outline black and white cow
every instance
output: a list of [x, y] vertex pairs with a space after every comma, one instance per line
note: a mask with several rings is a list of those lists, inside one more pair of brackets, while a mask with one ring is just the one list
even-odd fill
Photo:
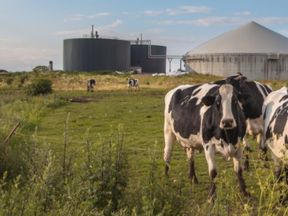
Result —
[[[262, 136], [264, 128], [263, 127], [262, 106], [264, 101], [267, 96], [272, 90], [270, 86], [262, 84], [258, 82], [254, 81], [247, 81], [247, 77], [244, 76], [240, 73], [235, 74], [235, 75], [228, 77], [224, 80], [213, 82], [216, 84], [221, 84], [228, 83], [232, 85], [236, 88], [239, 93], [247, 93], [253, 96], [253, 102], [247, 104], [243, 103], [241, 104], [243, 108], [244, 113], [247, 120], [246, 122], [247, 126], [247, 131], [246, 135], [243, 140], [243, 144], [248, 152], [250, 149], [250, 145], [248, 141], [247, 135], [250, 134], [253, 138], [253, 139], [257, 136], [258, 147], [263, 146], [260, 142], [263, 142], [263, 136]], [[246, 154], [244, 164], [244, 169], [249, 169], [249, 158]], [[263, 147], [265, 148], [260, 150], [262, 150], [265, 156], [265, 160], [267, 161], [266, 151], [267, 153], [267, 147]]]
[[128, 92], [129, 90], [132, 91], [132, 88], [135, 87], [135, 92], [136, 90], [140, 91], [139, 80], [137, 79], [127, 78], [127, 82]]
[[92, 93], [94, 90], [94, 86], [96, 85], [96, 81], [93, 79], [88, 79], [87, 82], [87, 92], [89, 92], [91, 90]]
[[249, 103], [252, 96], [247, 94], [239, 94], [237, 90], [230, 84], [219, 85], [211, 84], [193, 85], [188, 85], [180, 86], [168, 92], [165, 97], [164, 126], [165, 147], [164, 150], [164, 160], [166, 164], [165, 172], [168, 173], [169, 166], [168, 165], [171, 160], [174, 141], [177, 140], [186, 152], [190, 169], [189, 177], [196, 183], [198, 183], [194, 168], [195, 149], [200, 151], [204, 149], [206, 158], [208, 164], [210, 179], [210, 197], [214, 196], [216, 187], [213, 181], [217, 174], [215, 154], [219, 152], [226, 161], [233, 157], [234, 169], [238, 177], [241, 192], [247, 196], [245, 183], [242, 174], [242, 168], [241, 161], [243, 151], [241, 145], [238, 145], [242, 140], [245, 135], [246, 129], [246, 123], [244, 114], [239, 101]]
[[[264, 121], [264, 137], [267, 144], [271, 151], [273, 160], [278, 168], [277, 173], [277, 177], [279, 178], [281, 174], [282, 167], [285, 163], [286, 167], [288, 163], [288, 151], [287, 147], [288, 141], [288, 91], [286, 87], [282, 87], [282, 88], [269, 94], [265, 100], [262, 109]], [[286, 180], [287, 178], [287, 171], [286, 173]]]

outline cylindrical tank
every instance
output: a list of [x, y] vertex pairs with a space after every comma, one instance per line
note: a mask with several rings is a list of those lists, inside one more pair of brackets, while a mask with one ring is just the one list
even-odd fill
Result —
[[126, 70], [130, 70], [130, 42], [128, 41], [114, 39], [90, 38], [79, 38], [77, 39], [68, 39], [64, 40], [63, 63], [63, 67], [64, 71], [85, 71], [87, 72], [103, 70], [117, 70], [121, 71]]
[[[147, 73], [165, 73], [166, 71], [166, 48], [165, 46], [137, 44], [131, 44], [131, 66], [134, 67], [140, 67], [142, 68], [142, 72]], [[149, 53], [149, 48], [151, 48], [151, 53]]]

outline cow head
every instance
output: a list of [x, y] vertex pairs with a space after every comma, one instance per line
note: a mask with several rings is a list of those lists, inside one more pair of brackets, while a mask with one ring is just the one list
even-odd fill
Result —
[[243, 112], [239, 104], [239, 98], [241, 98], [242, 102], [244, 101], [248, 103], [252, 96], [247, 94], [245, 96], [241, 97], [242, 95], [237, 92], [231, 84], [224, 84], [219, 87], [219, 91], [214, 95], [213, 96], [209, 95], [202, 98], [202, 102], [204, 105], [213, 107], [216, 113], [214, 114], [217, 115], [220, 119], [220, 128], [223, 129], [227, 130], [229, 129], [233, 129], [237, 127], [237, 123], [238, 115], [243, 115]]
[[238, 73], [232, 76], [226, 78], [226, 83], [229, 84], [233, 85], [239, 92], [242, 92], [242, 89], [245, 84], [245, 83], [247, 79], [247, 77], [242, 75], [239, 71]]

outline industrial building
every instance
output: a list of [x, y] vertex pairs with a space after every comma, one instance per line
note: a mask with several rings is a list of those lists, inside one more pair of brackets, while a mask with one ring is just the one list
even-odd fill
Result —
[[147, 44], [131, 44], [131, 67], [136, 68], [141, 68], [141, 71], [147, 73], [165, 73], [166, 71], [166, 47], [164, 46], [153, 45]]
[[78, 38], [74, 39], [68, 39], [64, 40], [64, 57], [63, 66], [65, 71], [85, 71], [87, 72], [105, 70], [111, 70], [126, 71], [130, 70], [130, 42], [128, 41], [115, 39], [97, 38]]
[[221, 76], [225, 77], [240, 72], [250, 79], [257, 79], [261, 80], [274, 79], [288, 79], [288, 38], [273, 31], [252, 21], [250, 23], [221, 35], [197, 47], [185, 55], [183, 59], [187, 71], [197, 73]]
[[125, 71], [129, 71], [136, 68], [143, 73], [166, 73], [166, 47], [162, 46], [152, 45], [150, 40], [142, 41], [142, 34], [140, 41], [139, 39], [132, 41], [118, 39], [99, 36], [97, 30], [94, 35], [93, 26], [92, 27], [91, 37], [78, 38], [74, 39], [64, 39], [63, 56], [63, 69], [66, 71], [85, 71], [87, 72], [104, 70]]

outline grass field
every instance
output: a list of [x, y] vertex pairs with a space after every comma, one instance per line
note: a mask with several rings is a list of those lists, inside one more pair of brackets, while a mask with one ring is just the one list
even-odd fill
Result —
[[[83, 149], [87, 144], [87, 140], [97, 146], [108, 145], [112, 137], [118, 136], [118, 129], [123, 128], [124, 140], [123, 147], [126, 151], [127, 169], [126, 181], [127, 183], [126, 198], [131, 203], [139, 201], [134, 191], [141, 191], [152, 186], [148, 183], [151, 176], [151, 161], [156, 162], [153, 166], [157, 184], [165, 184], [163, 153], [164, 145], [163, 130], [164, 96], [171, 89], [181, 84], [202, 83], [220, 79], [216, 77], [195, 75], [180, 77], [156, 77], [146, 76], [136, 77], [140, 79], [141, 91], [137, 92], [127, 92], [125, 85], [125, 77], [109, 75], [95, 75], [97, 83], [94, 93], [85, 91], [85, 81], [89, 75], [85, 74], [73, 74], [70, 78], [68, 74], [55, 73], [50, 75], [46, 73], [44, 75], [53, 81], [54, 94], [47, 96], [27, 97], [20, 88], [14, 88], [5, 82], [6, 77], [2, 78], [2, 86], [0, 93], [2, 101], [0, 119], [5, 122], [2, 126], [1, 139], [4, 139], [11, 128], [18, 120], [23, 121], [21, 126], [14, 137], [9, 141], [9, 145], [24, 145], [36, 143], [39, 148], [47, 148], [51, 149], [56, 162], [60, 164], [63, 158], [63, 143], [67, 149], [67, 157], [71, 157], [71, 164], [74, 176], [81, 172], [81, 164], [83, 160]], [[196, 155], [196, 172], [200, 184], [196, 185], [190, 183], [188, 177], [188, 166], [185, 153], [177, 143], [174, 148], [170, 171], [169, 181], [172, 186], [170, 197], [178, 193], [174, 198], [182, 201], [180, 214], [207, 215], [268, 215], [272, 214], [279, 215], [286, 215], [287, 208], [277, 204], [280, 191], [278, 186], [274, 184], [275, 180], [273, 176], [273, 164], [269, 162], [269, 168], [265, 168], [264, 164], [258, 159], [258, 151], [255, 141], [250, 139], [252, 150], [250, 154], [250, 162], [251, 170], [244, 173], [248, 192], [251, 194], [251, 198], [244, 198], [238, 193], [237, 178], [233, 171], [233, 161], [225, 162], [218, 155], [217, 162], [219, 174], [217, 178], [217, 198], [214, 205], [207, 200], [209, 184], [209, 179], [206, 160], [203, 152]], [[287, 82], [270, 81], [266, 82], [276, 90]], [[18, 83], [23, 73], [14, 76], [12, 83]], [[61, 85], [61, 81], [70, 79], [66, 86]], [[13, 112], [13, 119], [6, 117]], [[154, 215], [155, 211], [150, 212], [145, 215]], [[145, 203], [142, 194], [141, 202]], [[174, 201], [169, 200], [172, 207]], [[27, 83], [31, 81], [28, 76]], [[26, 111], [26, 115], [20, 114]], [[163, 215], [173, 215], [167, 213]]]

